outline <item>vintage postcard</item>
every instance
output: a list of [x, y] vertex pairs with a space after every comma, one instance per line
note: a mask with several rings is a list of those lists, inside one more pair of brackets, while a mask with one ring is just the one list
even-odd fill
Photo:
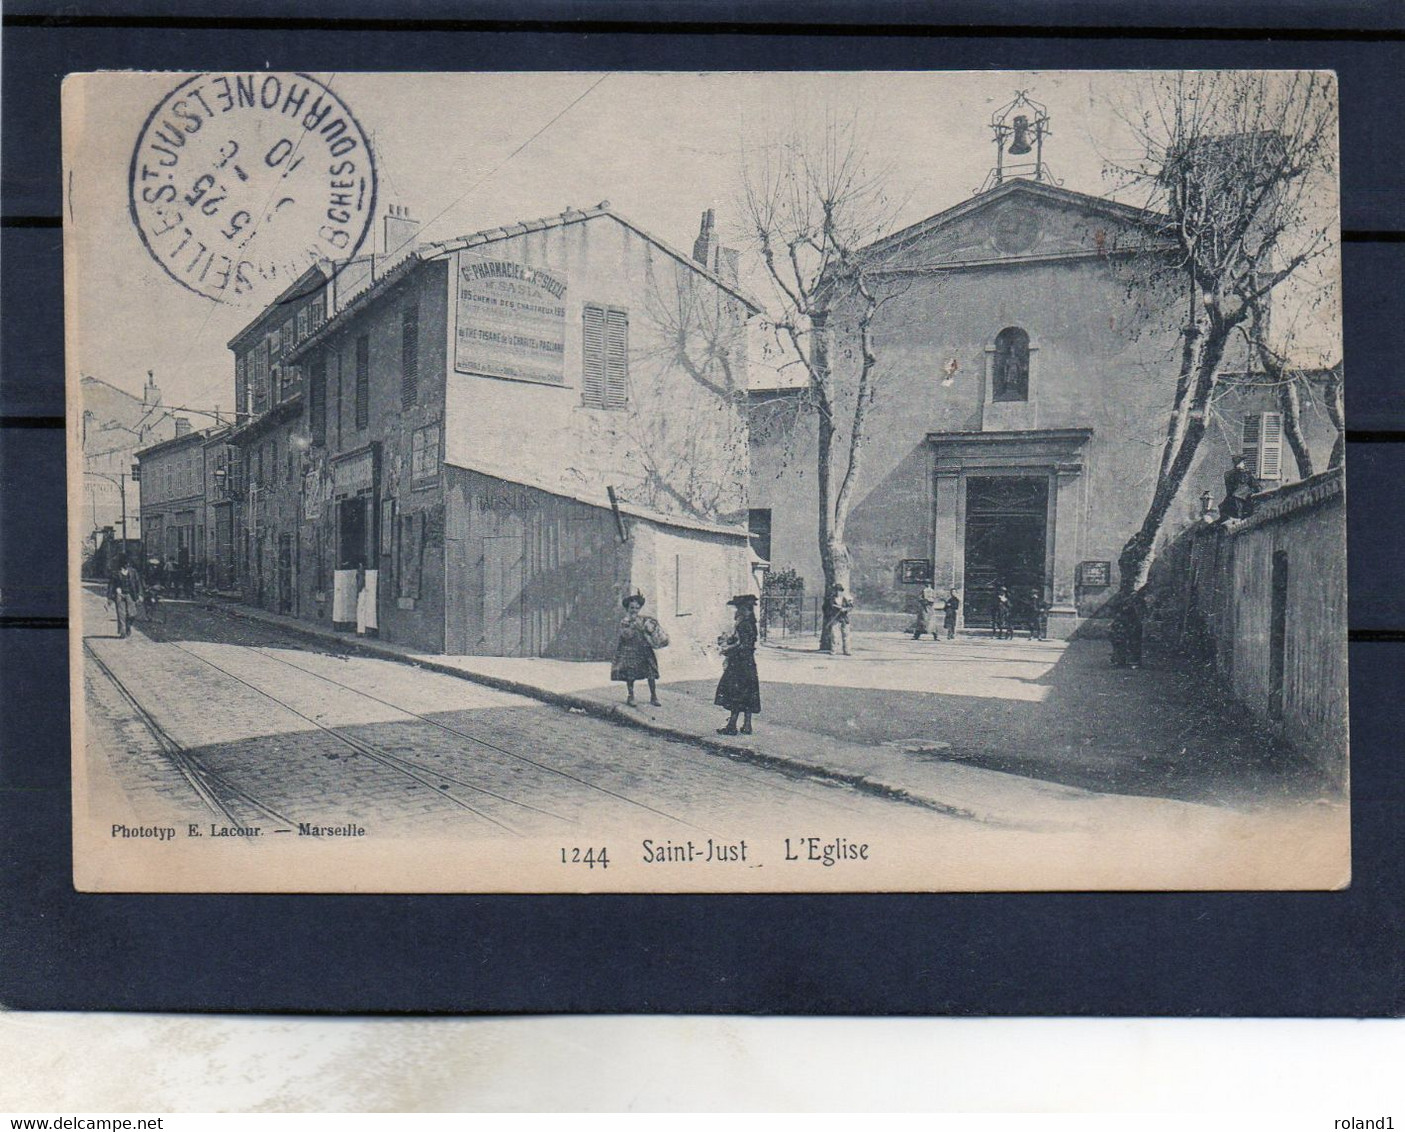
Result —
[[75, 883], [84, 892], [632, 892], [1331, 889], [1349, 884], [1345, 545], [1336, 76], [1323, 72], [229, 74], [74, 74], [63, 93]]

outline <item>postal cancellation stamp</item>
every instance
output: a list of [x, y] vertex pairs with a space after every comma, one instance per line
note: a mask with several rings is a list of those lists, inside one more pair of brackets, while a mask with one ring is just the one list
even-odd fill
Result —
[[129, 185], [130, 216], [151, 256], [172, 279], [196, 293], [222, 303], [251, 307], [269, 301], [317, 261], [354, 257], [371, 228], [377, 195], [375, 164], [364, 131], [340, 97], [320, 81], [303, 73], [202, 74], [176, 86], [151, 110], [140, 130], [131, 158]]

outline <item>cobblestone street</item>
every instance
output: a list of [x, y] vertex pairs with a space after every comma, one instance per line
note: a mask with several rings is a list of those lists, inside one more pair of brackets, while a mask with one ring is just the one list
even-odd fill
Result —
[[764, 769], [522, 697], [402, 664], [319, 649], [274, 627], [235, 620], [193, 602], [165, 602], [125, 640], [115, 638], [104, 603], [92, 592], [85, 593], [89, 746], [103, 753], [110, 786], [144, 820], [203, 821], [212, 815], [107, 674], [114, 675], [165, 735], [240, 807], [256, 805], [293, 823], [360, 824], [384, 834], [462, 833], [475, 836], [563, 831], [588, 820], [593, 828], [630, 824], [675, 837], [699, 832], [729, 836], [790, 811], [872, 825], [906, 821], [938, 826], [960, 821], [812, 779]]

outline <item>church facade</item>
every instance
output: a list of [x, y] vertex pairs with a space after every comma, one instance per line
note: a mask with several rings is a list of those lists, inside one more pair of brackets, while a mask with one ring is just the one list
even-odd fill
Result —
[[[960, 595], [964, 628], [989, 627], [998, 588], [1006, 586], [1016, 611], [1047, 603], [1050, 636], [1065, 639], [1102, 611], [1118, 587], [1117, 554], [1140, 523], [1151, 498], [1180, 361], [1179, 332], [1188, 291], [1175, 272], [1149, 270], [1165, 256], [1145, 212], [1059, 187], [1041, 179], [1011, 179], [872, 246], [873, 278], [883, 300], [873, 321], [873, 389], [846, 535], [858, 627], [898, 629], [909, 623], [916, 595], [925, 584]], [[802, 390], [752, 391], [752, 526], [767, 530], [771, 570], [798, 572], [811, 595], [822, 590], [816, 481], [816, 423]], [[1232, 382], [1219, 401], [1173, 519], [1195, 520], [1205, 490], [1218, 500], [1231, 456], [1248, 449], [1265, 487], [1290, 474], [1272, 392]], [[853, 311], [840, 307], [830, 317], [837, 388], [850, 391], [834, 415], [846, 450], [854, 382], [843, 375], [858, 363]]]

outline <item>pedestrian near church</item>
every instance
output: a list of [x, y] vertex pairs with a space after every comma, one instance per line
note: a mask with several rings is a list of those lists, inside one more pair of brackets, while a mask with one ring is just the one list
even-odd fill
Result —
[[830, 587], [825, 599], [823, 613], [825, 622], [830, 631], [830, 653], [840, 652], [844, 655], [850, 655], [849, 621], [855, 604], [842, 584], [836, 583]]
[[943, 604], [944, 626], [948, 640], [954, 639], [956, 624], [961, 602], [956, 590], [952, 588]]
[[930, 633], [934, 640], [939, 640], [938, 622], [937, 618], [938, 600], [937, 591], [930, 585], [926, 585], [921, 591], [918, 597], [918, 610], [913, 632], [913, 640], [919, 640], [924, 633]]
[[625, 597], [622, 602], [625, 613], [619, 625], [617, 645], [611, 668], [611, 680], [626, 682], [627, 692], [627, 705], [636, 705], [634, 682], [641, 679], [647, 681], [651, 705], [660, 706], [655, 683], [660, 675], [655, 648], [667, 646], [668, 640], [657, 620], [641, 614], [646, 601], [643, 595], [636, 592]]
[[1046, 640], [1048, 631], [1048, 615], [1051, 608], [1042, 591], [1033, 588], [1030, 592], [1029, 628], [1030, 639]]
[[993, 616], [992, 620], [995, 639], [1013, 639], [1012, 606], [1007, 587], [1003, 586], [999, 586], [994, 600]]
[[1140, 595], [1120, 598], [1110, 626], [1109, 634], [1112, 650], [1111, 662], [1113, 666], [1137, 669], [1142, 665], [1143, 620], [1142, 600]]
[[[726, 735], [752, 734], [752, 715], [761, 712], [759, 681], [755, 660], [755, 650], [757, 641], [756, 596], [751, 594], [735, 595], [728, 603], [735, 611], [732, 632], [718, 639], [724, 659], [724, 669], [715, 694], [715, 704], [730, 711], [729, 722], [717, 732]], [[737, 725], [739, 716], [743, 721], [739, 732]]]

